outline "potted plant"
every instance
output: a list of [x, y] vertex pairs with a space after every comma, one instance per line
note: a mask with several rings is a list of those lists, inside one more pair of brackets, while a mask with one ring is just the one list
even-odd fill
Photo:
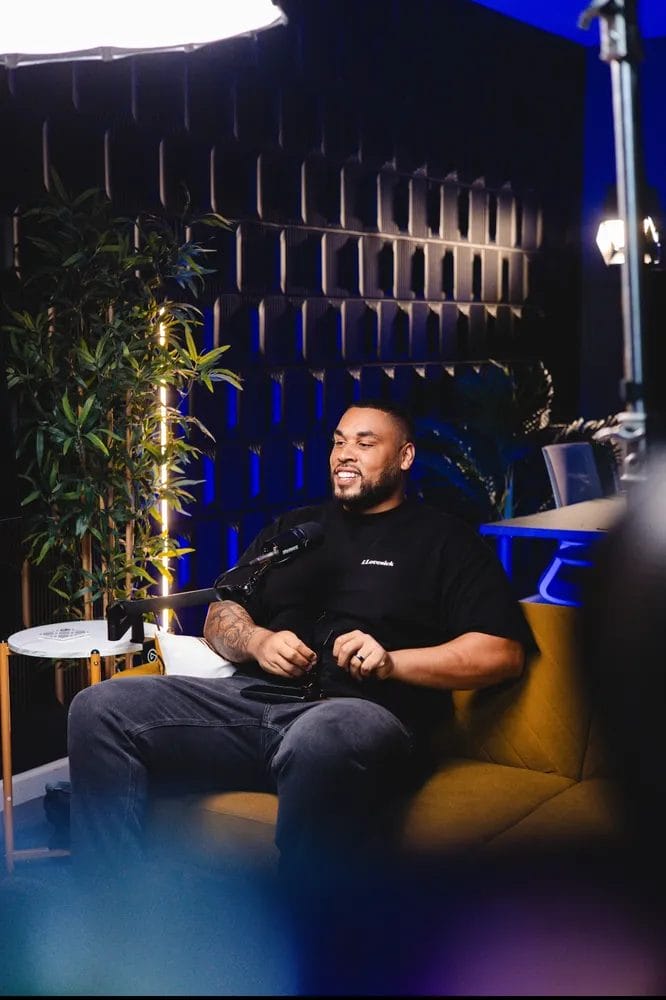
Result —
[[50, 193], [18, 214], [17, 266], [7, 284], [2, 325], [22, 495], [25, 555], [30, 565], [48, 567], [48, 584], [58, 599], [53, 617], [92, 617], [118, 598], [151, 596], [162, 576], [171, 579], [173, 562], [189, 550], [180, 546], [166, 527], [168, 511], [184, 514], [193, 498], [188, 470], [209, 431], [188, 409], [188, 396], [199, 383], [211, 391], [220, 379], [240, 388], [239, 376], [219, 364], [229, 344], [202, 352], [196, 343], [203, 316], [195, 301], [211, 269], [206, 264], [213, 250], [191, 237], [193, 224], [229, 226], [222, 217], [212, 214], [198, 220], [161, 216], [117, 217], [106, 194], [94, 188], [73, 197], [53, 174]]
[[485, 522], [533, 513], [553, 506], [552, 492], [541, 450], [543, 445], [562, 441], [589, 440], [595, 451], [603, 482], [610, 487], [613, 467], [618, 459], [614, 444], [598, 432], [612, 424], [613, 417], [596, 420], [577, 419], [567, 424], [550, 422], [554, 391], [552, 376], [541, 361], [510, 364], [491, 359], [482, 363], [457, 366], [447, 394], [446, 412], [417, 419], [417, 456], [414, 472], [415, 487], [421, 497], [458, 515], [476, 526]]

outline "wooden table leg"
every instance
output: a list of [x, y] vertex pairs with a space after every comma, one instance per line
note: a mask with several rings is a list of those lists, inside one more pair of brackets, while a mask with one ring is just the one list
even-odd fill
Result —
[[92, 650], [89, 659], [89, 680], [91, 685], [96, 684], [101, 682], [101, 657], [98, 650]]
[[0, 717], [3, 793], [3, 819], [5, 846], [5, 862], [8, 873], [13, 873], [14, 867], [13, 789], [11, 738], [10, 678], [9, 673], [9, 644], [3, 641], [0, 645]]
[[54, 685], [56, 698], [64, 707], [66, 698], [65, 691], [65, 666], [62, 661], [56, 661], [54, 669]]

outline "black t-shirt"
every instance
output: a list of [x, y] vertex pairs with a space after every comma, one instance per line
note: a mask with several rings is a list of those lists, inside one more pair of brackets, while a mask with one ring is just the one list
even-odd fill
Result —
[[[367, 678], [359, 682], [337, 666], [331, 654], [334, 636], [357, 628], [370, 634], [388, 650], [434, 646], [473, 630], [529, 643], [530, 631], [504, 571], [492, 548], [464, 522], [410, 498], [392, 510], [374, 514], [352, 514], [333, 501], [288, 512], [263, 529], [242, 556], [241, 564], [260, 554], [274, 536], [303, 522], [321, 522], [324, 537], [286, 563], [270, 566], [246, 606], [256, 623], [275, 631], [288, 628], [318, 653], [317, 680], [324, 695], [365, 697], [384, 705], [414, 729], [443, 719], [451, 710], [450, 692], [387, 679]], [[240, 671], [291, 688], [303, 683], [268, 675], [255, 662], [238, 665]]]

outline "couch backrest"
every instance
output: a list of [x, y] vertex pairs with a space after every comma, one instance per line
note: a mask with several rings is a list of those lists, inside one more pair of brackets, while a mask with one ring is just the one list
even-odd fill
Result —
[[576, 637], [578, 608], [526, 601], [521, 603], [540, 651], [532, 654], [521, 679], [481, 690], [454, 692], [455, 720], [448, 734], [442, 733], [441, 748], [444, 753], [562, 775], [576, 780], [604, 772], [603, 749], [596, 734], [592, 708], [582, 672]]

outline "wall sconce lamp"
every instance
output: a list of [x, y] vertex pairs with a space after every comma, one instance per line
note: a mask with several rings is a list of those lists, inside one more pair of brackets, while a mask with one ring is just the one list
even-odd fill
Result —
[[[624, 263], [624, 248], [625, 244], [624, 231], [624, 223], [622, 219], [605, 219], [599, 226], [596, 238], [596, 242], [606, 265]], [[644, 251], [643, 259], [645, 264], [656, 265], [660, 263], [661, 251], [660, 237], [652, 217], [648, 216], [643, 219]]]

